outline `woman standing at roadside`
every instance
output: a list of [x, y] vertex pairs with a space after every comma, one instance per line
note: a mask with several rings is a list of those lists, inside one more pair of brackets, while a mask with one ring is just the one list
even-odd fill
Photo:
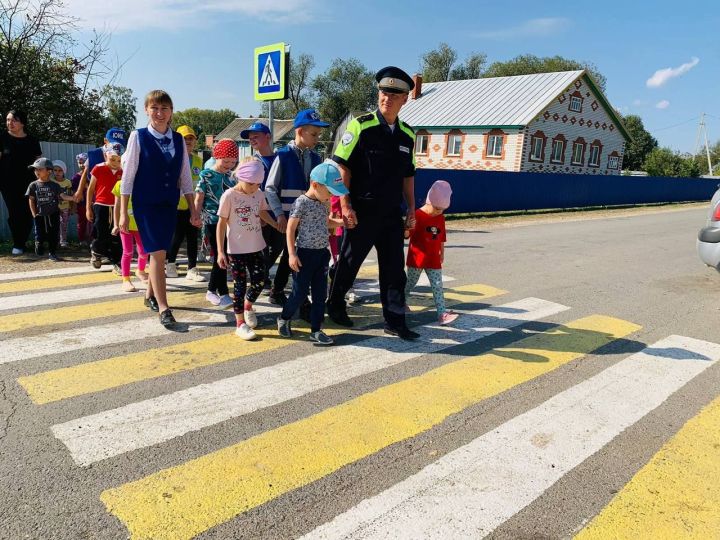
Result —
[[21, 110], [10, 110], [6, 117], [7, 131], [0, 133], [0, 191], [8, 209], [8, 222], [13, 241], [12, 255], [21, 255], [26, 248], [26, 242], [32, 228], [33, 222], [25, 194], [30, 183], [35, 181], [34, 172], [27, 167], [43, 154], [38, 140], [26, 133], [27, 115]]

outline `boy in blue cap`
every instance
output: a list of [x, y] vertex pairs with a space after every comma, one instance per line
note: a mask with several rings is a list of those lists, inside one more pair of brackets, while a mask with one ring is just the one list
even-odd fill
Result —
[[321, 330], [324, 314], [324, 306], [327, 293], [327, 276], [330, 257], [328, 235], [328, 227], [342, 226], [342, 219], [330, 218], [328, 201], [332, 195], [340, 196], [348, 194], [337, 165], [331, 161], [327, 161], [313, 168], [310, 174], [310, 185], [307, 191], [295, 200], [290, 211], [286, 234], [289, 266], [294, 272], [292, 291], [277, 321], [279, 334], [283, 337], [293, 337], [290, 326], [291, 318], [302, 302], [307, 300], [308, 288], [311, 292], [312, 302], [310, 311], [311, 327], [310, 340], [319, 345], [331, 345], [334, 341]]
[[91, 172], [95, 166], [105, 162], [105, 153], [110, 150], [116, 151], [119, 155], [123, 154], [127, 146], [126, 132], [122, 128], [112, 127], [105, 134], [103, 146], [88, 151], [86, 156], [85, 165], [81, 173], [80, 181], [75, 196], [75, 202], [79, 203], [82, 202], [86, 189], [90, 181]]
[[[309, 178], [311, 170], [321, 163], [321, 157], [312, 149], [317, 145], [322, 129], [329, 126], [328, 122], [323, 122], [315, 109], [305, 109], [298, 112], [294, 121], [295, 139], [277, 151], [277, 156], [271, 167], [265, 187], [266, 198], [272, 212], [276, 216], [280, 232], [285, 232], [287, 227], [287, 216], [295, 200], [309, 188]], [[288, 251], [285, 247], [278, 265], [269, 299], [272, 304], [284, 305], [287, 300], [284, 290], [289, 278]], [[271, 267], [275, 261], [267, 261]]]

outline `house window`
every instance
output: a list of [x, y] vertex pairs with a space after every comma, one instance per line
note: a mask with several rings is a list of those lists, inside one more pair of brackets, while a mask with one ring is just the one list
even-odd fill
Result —
[[425, 134], [421, 134], [416, 136], [416, 145], [415, 143], [416, 154], [421, 155], [427, 155], [428, 153], [429, 135]]
[[570, 98], [569, 106], [569, 110], [573, 112], [582, 112], [582, 97], [577, 95], [572, 95]]
[[462, 147], [462, 134], [449, 134], [447, 140], [447, 147], [446, 154], [449, 156], [460, 156]]
[[595, 167], [599, 167], [600, 161], [601, 146], [597, 144], [592, 144], [590, 147], [590, 153], [588, 163], [589, 166]]
[[544, 161], [544, 152], [545, 138], [543, 132], [538, 132], [531, 137], [531, 142], [530, 161]]
[[608, 161], [608, 169], [612, 169], [616, 170], [618, 168], [619, 158], [617, 155], [610, 155]]
[[556, 163], [564, 163], [564, 155], [565, 141], [561, 139], [554, 139], [552, 145], [551, 162]]
[[502, 157], [503, 141], [503, 135], [489, 135], [486, 150], [486, 157]]
[[579, 142], [577, 141], [573, 143], [573, 148], [571, 164], [574, 165], [583, 165], [584, 152], [585, 146], [584, 142]]

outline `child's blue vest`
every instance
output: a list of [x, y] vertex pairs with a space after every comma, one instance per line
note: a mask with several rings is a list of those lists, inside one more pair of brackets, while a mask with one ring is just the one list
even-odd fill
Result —
[[134, 207], [153, 206], [164, 206], [177, 207], [180, 193], [179, 180], [183, 162], [187, 157], [183, 150], [183, 138], [179, 133], [171, 131], [175, 150], [173, 157], [169, 162], [165, 157], [154, 137], [147, 128], [137, 129], [140, 152], [138, 167], [133, 186], [132, 201]]
[[[309, 188], [309, 180], [305, 175], [302, 165], [294, 149], [288, 145], [277, 150], [277, 158], [280, 162], [283, 186], [279, 194], [283, 210], [287, 216], [295, 200]], [[311, 163], [313, 168], [321, 163], [321, 157], [315, 152], [311, 150]]]

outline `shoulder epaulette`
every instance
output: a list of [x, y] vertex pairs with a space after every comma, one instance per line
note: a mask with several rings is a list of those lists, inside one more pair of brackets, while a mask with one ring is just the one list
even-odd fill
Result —
[[357, 122], [362, 123], [373, 120], [375, 117], [374, 113], [367, 113], [357, 117]]

